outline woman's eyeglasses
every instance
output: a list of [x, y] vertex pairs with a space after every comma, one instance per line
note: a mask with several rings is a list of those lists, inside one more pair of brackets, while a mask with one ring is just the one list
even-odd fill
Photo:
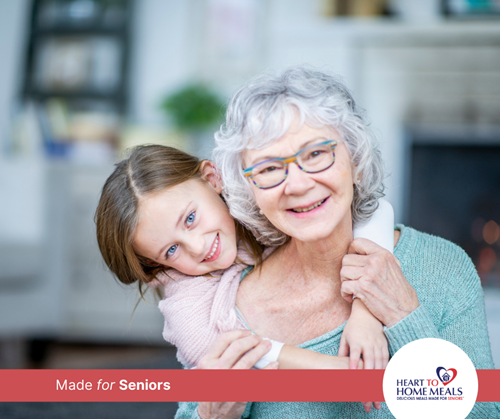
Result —
[[333, 140], [328, 140], [307, 147], [301, 150], [293, 156], [285, 158], [277, 158], [266, 160], [244, 170], [245, 177], [249, 177], [258, 188], [263, 189], [268, 189], [279, 185], [284, 182], [288, 174], [288, 163], [296, 163], [299, 168], [307, 173], [317, 173], [326, 170], [334, 164], [335, 160], [335, 155], [334, 150], [337, 145], [337, 141]]

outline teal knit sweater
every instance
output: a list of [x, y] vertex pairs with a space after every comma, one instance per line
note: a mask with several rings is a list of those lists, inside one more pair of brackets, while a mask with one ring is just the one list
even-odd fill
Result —
[[[393, 254], [399, 259], [404, 275], [417, 292], [420, 307], [395, 325], [385, 330], [391, 356], [406, 343], [422, 338], [441, 338], [456, 344], [468, 354], [477, 369], [494, 369], [486, 324], [483, 293], [477, 273], [470, 259], [461, 248], [446, 240], [420, 232], [402, 225], [398, 225], [401, 235]], [[284, 419], [295, 418], [299, 419], [354, 418], [393, 418], [384, 402], [380, 411], [373, 410], [368, 414], [364, 412], [361, 403], [349, 402], [249, 402], [242, 418], [263, 419]], [[332, 331], [298, 346], [326, 354], [337, 355], [345, 323]], [[500, 403], [476, 403], [468, 418], [500, 418]], [[198, 419], [197, 402], [180, 403], [175, 419]]]

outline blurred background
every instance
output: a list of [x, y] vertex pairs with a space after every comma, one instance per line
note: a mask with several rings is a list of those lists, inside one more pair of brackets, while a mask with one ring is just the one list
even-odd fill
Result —
[[259, 71], [301, 63], [340, 74], [371, 118], [374, 129], [378, 131], [388, 172], [387, 197], [394, 207], [397, 221], [451, 240], [463, 247], [475, 263], [485, 289], [488, 322], [496, 366], [500, 363], [500, 0], [0, 0], [0, 183], [0, 368], [175, 368], [174, 350], [161, 338], [162, 320], [152, 294], [135, 306], [139, 298], [137, 288], [118, 285], [105, 268], [96, 246], [93, 216], [102, 185], [127, 147], [147, 142], [171, 145], [207, 158], [213, 146], [213, 132], [221, 122], [228, 99], [243, 82]]

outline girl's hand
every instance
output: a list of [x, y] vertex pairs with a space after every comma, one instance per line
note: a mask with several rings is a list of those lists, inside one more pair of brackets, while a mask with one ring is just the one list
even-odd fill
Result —
[[[354, 299], [351, 315], [346, 325], [340, 341], [339, 356], [350, 356], [350, 360], [349, 369], [363, 368], [359, 366], [360, 362], [360, 357], [362, 354], [364, 365], [364, 369], [384, 369], [387, 365], [389, 358], [388, 344], [383, 329], [383, 325], [369, 312], [364, 304], [358, 299]], [[370, 402], [362, 402], [366, 412], [370, 412], [372, 403]], [[381, 406], [380, 402], [373, 402], [374, 407], [378, 410]]]
[[342, 284], [341, 289], [341, 295], [351, 303], [353, 294], [362, 301], [373, 315], [387, 327], [393, 326], [417, 308], [419, 304], [416, 292], [413, 287], [409, 284], [402, 271], [399, 261], [388, 251], [367, 239], [357, 238], [351, 244], [347, 255], [345, 255], [342, 262], [341, 277]]
[[349, 369], [357, 369], [361, 354], [363, 357], [364, 365], [364, 369], [385, 369], [389, 359], [388, 343], [384, 333], [382, 323], [371, 314], [363, 303], [358, 299], [354, 299], [351, 315], [344, 329], [341, 339], [338, 356], [350, 356]]
[[[271, 347], [271, 343], [257, 335], [253, 335], [249, 330], [234, 330], [219, 335], [209, 348], [206, 355], [199, 362], [196, 369], [251, 369], [255, 364]], [[239, 419], [245, 410], [246, 402], [200, 402], [198, 406], [198, 413], [201, 419], [210, 419], [214, 418], [223, 419]], [[264, 369], [277, 369], [278, 363], [272, 363]]]

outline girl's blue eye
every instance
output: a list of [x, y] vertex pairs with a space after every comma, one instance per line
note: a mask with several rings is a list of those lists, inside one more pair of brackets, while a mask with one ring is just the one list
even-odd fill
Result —
[[186, 223], [188, 226], [192, 225], [195, 220], [195, 212], [191, 212], [193, 213], [190, 213], [186, 219]]
[[171, 246], [167, 251], [166, 256], [167, 259], [170, 255], [171, 257], [175, 252], [178, 246], [179, 245], [175, 245]]

